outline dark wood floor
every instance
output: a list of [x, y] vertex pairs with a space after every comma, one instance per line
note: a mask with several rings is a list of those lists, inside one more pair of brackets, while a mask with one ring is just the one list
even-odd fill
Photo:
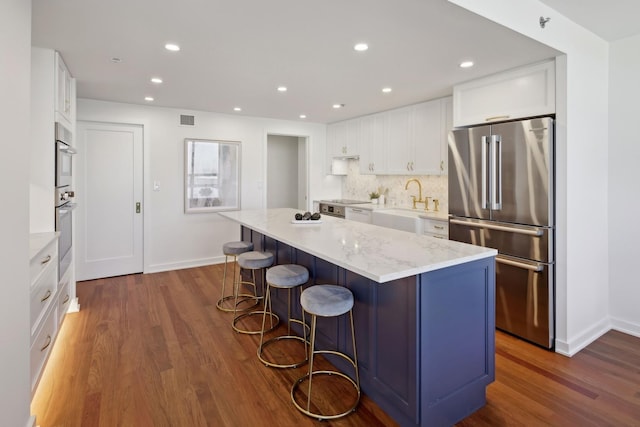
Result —
[[[219, 295], [222, 270], [220, 265], [155, 274], [126, 276], [78, 283], [77, 292], [82, 310], [66, 317], [32, 404], [32, 411], [41, 427], [66, 426], [289, 426], [322, 425], [349, 426], [391, 426], [396, 424], [365, 396], [356, 412], [341, 420], [320, 423], [301, 414], [292, 407], [289, 395], [290, 384], [305, 372], [305, 367], [289, 370], [268, 369], [256, 358], [257, 337], [237, 334], [230, 328], [230, 315], [214, 308]], [[640, 339], [616, 332], [610, 332], [571, 359], [530, 345], [502, 333], [496, 333], [496, 382], [488, 386], [488, 404], [458, 425], [466, 426], [640, 426]]]

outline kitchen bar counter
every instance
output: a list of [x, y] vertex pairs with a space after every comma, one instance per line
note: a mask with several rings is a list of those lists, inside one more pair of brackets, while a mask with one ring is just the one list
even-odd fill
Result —
[[485, 258], [493, 257], [498, 253], [492, 249], [446, 240], [433, 238], [387, 228], [325, 216], [321, 218], [321, 224], [310, 220], [308, 224], [290, 224], [297, 210], [291, 209], [271, 209], [269, 210], [250, 210], [225, 212], [221, 215], [268, 236], [379, 283], [408, 277]]
[[[228, 212], [220, 214], [241, 224], [241, 240], [253, 241], [255, 249], [274, 254], [276, 264], [294, 263], [305, 266], [311, 272], [307, 286], [318, 284], [334, 284], [347, 287], [354, 295], [354, 319], [361, 386], [363, 391], [402, 426], [438, 427], [453, 425], [486, 404], [486, 387], [495, 379], [495, 250], [487, 249], [331, 217], [322, 217], [322, 223], [291, 224], [295, 211], [290, 209]], [[343, 318], [320, 318], [317, 325], [316, 342], [319, 348], [339, 350], [352, 355], [348, 322]], [[272, 295], [272, 307], [280, 316], [287, 314], [287, 293], [276, 289]], [[352, 371], [343, 359], [326, 356], [337, 368], [350, 375]], [[296, 303], [292, 315], [301, 319], [301, 307]]]

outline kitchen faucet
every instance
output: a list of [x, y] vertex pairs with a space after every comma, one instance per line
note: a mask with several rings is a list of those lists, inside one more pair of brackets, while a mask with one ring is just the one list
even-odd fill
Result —
[[421, 184], [418, 179], [414, 178], [413, 179], [409, 179], [406, 183], [405, 188], [405, 190], [407, 190], [410, 183], [412, 182], [416, 182], [418, 186], [419, 192], [419, 198], [417, 201], [415, 196], [411, 196], [413, 201], [413, 209], [416, 209], [416, 203], [420, 203], [424, 202], [423, 198], [422, 197], [422, 188]]

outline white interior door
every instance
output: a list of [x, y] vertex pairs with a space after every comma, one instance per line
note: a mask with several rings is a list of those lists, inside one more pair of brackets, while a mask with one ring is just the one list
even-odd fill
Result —
[[143, 268], [143, 126], [79, 121], [77, 126], [76, 199], [76, 280], [86, 280], [142, 272]]

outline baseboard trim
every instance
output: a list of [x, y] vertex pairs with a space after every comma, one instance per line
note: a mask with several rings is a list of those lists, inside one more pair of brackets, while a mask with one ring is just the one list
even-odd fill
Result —
[[67, 311], [67, 313], [72, 313], [79, 312], [80, 310], [80, 305], [77, 297], [70, 302], [69, 307]]
[[198, 267], [215, 264], [219, 264], [224, 262], [224, 256], [219, 256], [217, 257], [205, 258], [194, 260], [190, 260], [173, 263], [168, 263], [149, 265], [147, 269], [144, 272], [145, 274], [150, 273], [163, 272], [167, 271]]
[[631, 322], [619, 318], [615, 318], [611, 318], [612, 329], [624, 333], [635, 336], [640, 338], [640, 324]]
[[602, 319], [591, 327], [582, 332], [568, 342], [556, 340], [556, 352], [565, 356], [571, 357], [596, 340], [607, 332], [612, 329], [611, 320], [607, 317]]

